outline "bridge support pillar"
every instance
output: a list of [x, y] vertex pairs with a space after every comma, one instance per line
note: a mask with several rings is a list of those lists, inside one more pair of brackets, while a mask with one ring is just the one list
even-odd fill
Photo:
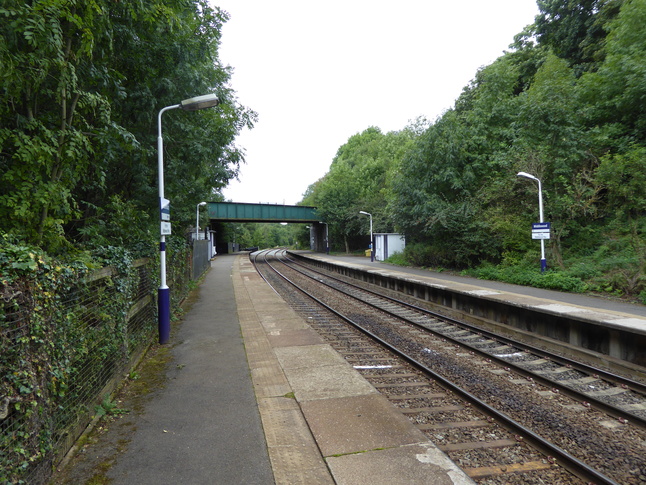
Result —
[[325, 223], [314, 222], [310, 226], [310, 250], [317, 252], [327, 252], [328, 245], [327, 236], [327, 228]]

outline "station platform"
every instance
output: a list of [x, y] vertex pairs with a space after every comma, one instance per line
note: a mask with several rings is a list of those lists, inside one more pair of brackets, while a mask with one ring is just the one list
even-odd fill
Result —
[[293, 257], [306, 259], [322, 269], [327, 269], [408, 295], [413, 295], [430, 303], [439, 313], [481, 326], [486, 329], [504, 333], [512, 328], [522, 333], [527, 343], [557, 350], [566, 346], [571, 356], [605, 366], [609, 369], [641, 381], [645, 380], [646, 354], [646, 305], [591, 295], [562, 292], [466, 277], [458, 275], [392, 265], [362, 257], [328, 255], [306, 251], [290, 251]]
[[[102, 448], [101, 440], [85, 450], [83, 458], [74, 465], [92, 470], [102, 466], [104, 475], [113, 485], [130, 484], [320, 484], [363, 485], [426, 484], [451, 485], [474, 483], [337, 353], [260, 278], [246, 254], [220, 255], [214, 260], [192, 303], [170, 338], [171, 359], [160, 372], [165, 374], [164, 384], [153, 391], [141, 407], [123, 419], [122, 434]], [[383, 264], [357, 258], [352, 263], [372, 265]]]
[[552, 290], [515, 285], [502, 282], [485, 280], [446, 273], [435, 272], [417, 268], [402, 267], [378, 261], [371, 261], [370, 257], [357, 256], [329, 255], [307, 251], [295, 251], [316, 259], [334, 261], [343, 264], [363, 267], [367, 269], [378, 269], [382, 271], [389, 271], [422, 277], [436, 280], [440, 280], [446, 284], [448, 282], [515, 294], [521, 294], [526, 297], [538, 298], [603, 311], [615, 312], [642, 317], [646, 317], [646, 305], [636, 304], [614, 299], [593, 296], [581, 294], [561, 292]]

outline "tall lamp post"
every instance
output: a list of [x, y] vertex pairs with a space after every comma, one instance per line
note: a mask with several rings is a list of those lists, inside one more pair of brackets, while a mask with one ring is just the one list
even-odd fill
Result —
[[159, 343], [164, 344], [169, 341], [170, 333], [170, 291], [166, 281], [166, 247], [165, 236], [170, 234], [170, 223], [164, 223], [164, 210], [169, 213], [169, 203], [164, 197], [163, 147], [162, 128], [162, 114], [166, 111], [173, 109], [180, 108], [187, 111], [194, 111], [213, 107], [219, 105], [219, 100], [215, 93], [182, 100], [179, 104], [165, 107], [160, 110], [158, 116], [158, 177], [160, 218], [162, 221], [160, 225], [160, 286], [158, 292], [158, 321]]
[[374, 262], [374, 258], [373, 237], [373, 231], [372, 216], [370, 213], [363, 211], [359, 211], [360, 214], [368, 215], [370, 218], [370, 246], [371, 262]]
[[199, 238], [199, 207], [207, 204], [207, 202], [201, 202], [197, 204], [196, 211], [196, 235], [195, 240], [197, 241]]
[[[543, 208], [542, 191], [542, 187], [540, 179], [528, 173], [524, 172], [518, 172], [516, 176], [527, 178], [536, 181], [538, 184], [539, 215], [539, 224], [544, 222]], [[547, 266], [546, 264], [544, 239], [540, 239], [541, 247], [541, 272], [545, 272]]]

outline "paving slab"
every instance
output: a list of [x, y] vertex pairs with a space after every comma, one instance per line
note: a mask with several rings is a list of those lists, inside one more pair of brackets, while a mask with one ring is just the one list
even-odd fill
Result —
[[[296, 401], [292, 398], [265, 398], [258, 401], [265, 431], [267, 443], [272, 462], [277, 483], [302, 483], [306, 484], [325, 483], [334, 483], [324, 462], [321, 458], [317, 443], [313, 440], [306, 422]], [[285, 432], [288, 428], [289, 432]]]
[[315, 367], [348, 365], [341, 355], [333, 349], [328, 344], [321, 344], [319, 345], [310, 345], [305, 348], [293, 347], [284, 347], [274, 348], [274, 352], [282, 367], [287, 370], [296, 370], [300, 368], [309, 369]]
[[[315, 345], [311, 346], [280, 348], [275, 349], [276, 355], [295, 394], [296, 398], [299, 402], [322, 399], [378, 393], [375, 389], [334, 351], [327, 345]], [[331, 361], [341, 361], [335, 363]]]
[[285, 347], [300, 346], [321, 344], [324, 342], [319, 335], [313, 330], [309, 328], [300, 329], [276, 330], [268, 334], [268, 340], [273, 347]]
[[456, 470], [455, 465], [446, 456], [434, 446], [427, 443], [417, 443], [411, 445], [328, 458], [327, 462], [337, 482], [346, 485], [462, 485], [473, 484], [471, 480]]
[[392, 405], [383, 395], [374, 393], [366, 395], [301, 402], [303, 413], [323, 455], [327, 457], [344, 454], [361, 453], [370, 450], [389, 448], [428, 441], [422, 432], [412, 426], [410, 421], [401, 413], [394, 409]]

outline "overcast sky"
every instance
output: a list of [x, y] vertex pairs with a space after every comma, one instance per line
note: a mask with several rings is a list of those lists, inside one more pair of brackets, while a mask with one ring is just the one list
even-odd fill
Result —
[[237, 93], [239, 102], [257, 112], [260, 117], [253, 130], [245, 130], [235, 143], [245, 149], [247, 163], [241, 166], [240, 181], [232, 181], [223, 192], [226, 199], [236, 202], [296, 204], [310, 185], [326, 174], [338, 149], [352, 136], [376, 125], [385, 133], [402, 129], [419, 116], [434, 120], [452, 106], [462, 90], [474, 77], [479, 67], [490, 64], [506, 50], [516, 34], [533, 21], [538, 11], [535, 0], [331, 0], [323, 2], [303, 0], [210, 0], [232, 17], [223, 27], [220, 61], [234, 69], [231, 86]]

